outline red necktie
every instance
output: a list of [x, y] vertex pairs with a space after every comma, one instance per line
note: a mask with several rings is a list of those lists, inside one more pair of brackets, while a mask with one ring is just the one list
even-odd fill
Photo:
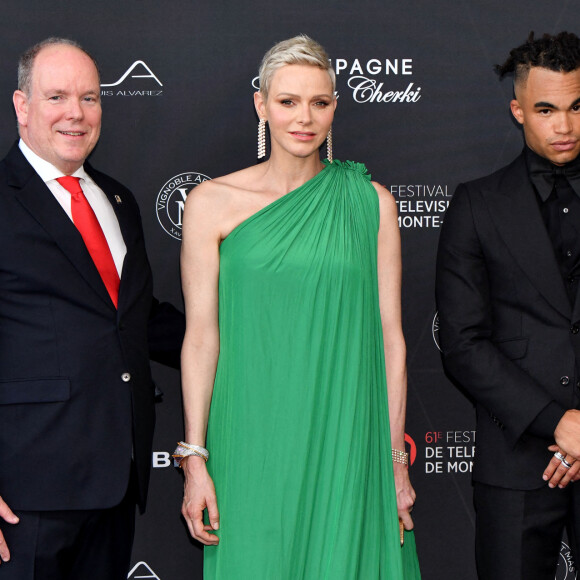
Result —
[[71, 209], [73, 221], [81, 235], [94, 263], [97, 268], [111, 298], [117, 308], [120, 279], [107, 241], [95, 214], [84, 194], [79, 182], [80, 177], [64, 176], [56, 180], [71, 194]]

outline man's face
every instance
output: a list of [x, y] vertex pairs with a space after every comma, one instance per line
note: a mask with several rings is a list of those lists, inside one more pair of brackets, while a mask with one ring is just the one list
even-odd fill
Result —
[[82, 165], [98, 141], [101, 124], [101, 111], [99, 77], [93, 61], [79, 49], [66, 45], [54, 45], [43, 48], [33, 62], [30, 96], [20, 91], [15, 91], [13, 99], [19, 124], [20, 135], [24, 142], [39, 156], [52, 164], [66, 174], [71, 174]]
[[526, 143], [534, 152], [557, 165], [562, 165], [575, 159], [580, 153], [580, 68], [568, 73], [558, 72], [539, 67], [531, 68], [526, 82], [515, 84], [515, 98], [510, 104], [512, 113], [518, 122], [522, 124]]

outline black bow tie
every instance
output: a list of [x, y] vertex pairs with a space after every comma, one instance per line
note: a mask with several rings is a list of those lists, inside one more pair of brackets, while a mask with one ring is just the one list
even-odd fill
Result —
[[550, 195], [554, 187], [556, 180], [560, 176], [566, 178], [576, 194], [580, 196], [580, 156], [568, 163], [562, 166], [555, 165], [548, 160], [538, 155], [526, 147], [526, 161], [528, 168], [531, 181], [536, 188], [542, 200], [546, 201]]

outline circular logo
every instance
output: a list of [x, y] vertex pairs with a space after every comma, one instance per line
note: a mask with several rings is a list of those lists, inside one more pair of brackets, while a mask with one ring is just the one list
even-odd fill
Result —
[[211, 179], [211, 178], [203, 174], [195, 172], [186, 172], [175, 176], [170, 179], [163, 185], [158, 194], [156, 201], [156, 209], [158, 221], [162, 227], [169, 235], [178, 240], [182, 239], [182, 220], [184, 207], [186, 198], [192, 189], [204, 181]]
[[439, 342], [439, 323], [438, 312], [436, 312], [433, 319], [432, 324], [432, 334], [434, 342], [437, 348], [441, 351], [441, 350]]
[[406, 444], [409, 445], [409, 464], [412, 465], [415, 461], [417, 454], [417, 448], [415, 443], [412, 437], [406, 433], [405, 434], [404, 439]]
[[577, 580], [577, 570], [570, 548], [566, 543], [562, 542], [555, 580]]

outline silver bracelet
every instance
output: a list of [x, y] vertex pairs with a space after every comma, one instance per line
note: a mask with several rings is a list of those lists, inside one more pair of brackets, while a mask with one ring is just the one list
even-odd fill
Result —
[[201, 446], [189, 444], [182, 441], [180, 441], [172, 456], [174, 459], [174, 467], [181, 467], [181, 463], [185, 457], [194, 455], [203, 458], [206, 463], [209, 458], [209, 453], [207, 449]]

